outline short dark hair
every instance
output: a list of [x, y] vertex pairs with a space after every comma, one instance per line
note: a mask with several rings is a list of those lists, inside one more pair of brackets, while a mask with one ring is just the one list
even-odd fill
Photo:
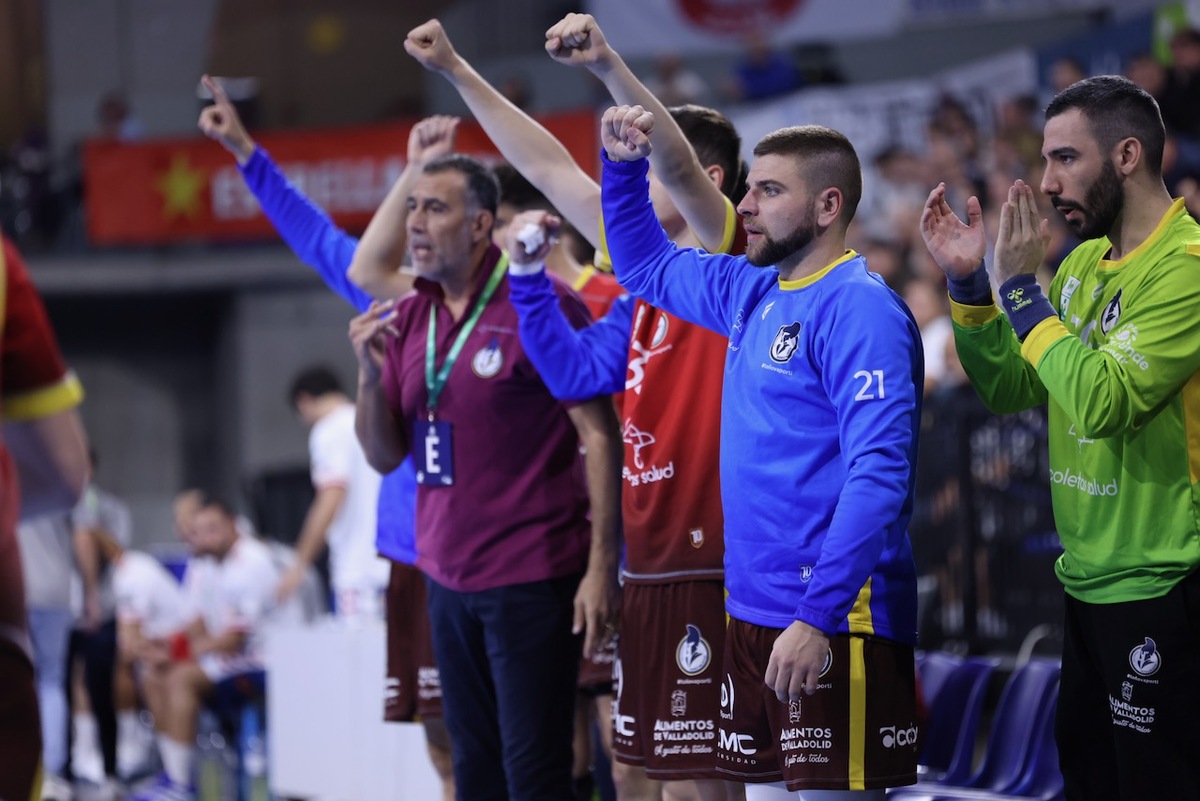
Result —
[[546, 210], [558, 216], [558, 211], [545, 195], [509, 163], [503, 162], [493, 166], [492, 171], [497, 180], [499, 188], [499, 203], [512, 206], [519, 211]]
[[315, 398], [330, 393], [344, 393], [342, 386], [336, 374], [329, 368], [322, 365], [307, 368], [297, 375], [290, 384], [288, 399], [294, 405], [302, 394]]
[[862, 179], [860, 162], [854, 147], [844, 135], [828, 127], [816, 125], [803, 125], [780, 129], [764, 136], [753, 149], [755, 157], [770, 155], [790, 156], [800, 161], [801, 169], [809, 188], [815, 192], [828, 187], [835, 187], [841, 191], [843, 198], [842, 218], [847, 225], [852, 220], [862, 195]]
[[197, 489], [197, 511], [213, 508], [217, 510], [232, 521], [236, 521], [238, 515], [233, 504], [227, 499], [207, 489]]
[[1147, 168], [1154, 174], [1161, 173], [1166, 134], [1159, 106], [1151, 95], [1136, 84], [1123, 76], [1105, 75], [1084, 79], [1063, 90], [1051, 100], [1044, 115], [1047, 121], [1072, 109], [1077, 109], [1087, 121], [1091, 132], [1103, 151], [1108, 152], [1121, 140], [1130, 137], [1138, 139], [1145, 151]]
[[494, 216], [497, 210], [500, 188], [496, 177], [490, 169], [477, 159], [465, 154], [453, 153], [438, 158], [427, 164], [423, 169], [424, 174], [436, 174], [448, 171], [460, 172], [466, 179], [468, 200]]
[[744, 163], [741, 158], [741, 140], [735, 126], [724, 114], [711, 108], [693, 104], [669, 107], [669, 112], [693, 148], [702, 167], [719, 166], [723, 171], [722, 192], [736, 204], [745, 192], [745, 178]]

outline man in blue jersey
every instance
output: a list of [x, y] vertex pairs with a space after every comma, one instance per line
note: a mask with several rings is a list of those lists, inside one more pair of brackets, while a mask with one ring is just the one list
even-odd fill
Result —
[[718, 760], [723, 772], [750, 783], [748, 800], [784, 794], [762, 785], [781, 782], [808, 798], [883, 798], [886, 787], [914, 783], [917, 747], [913, 649], [916, 639], [915, 572], [906, 527], [911, 514], [923, 368], [918, 328], [901, 300], [845, 244], [845, 234], [862, 192], [858, 156], [843, 134], [817, 125], [777, 130], [757, 143], [746, 196], [738, 206], [748, 238], [746, 256], [715, 255], [672, 246], [654, 215], [646, 177], [654, 117], [636, 105], [607, 110], [600, 128], [604, 150], [602, 206], [610, 254], [623, 287], [657, 307], [728, 336], [721, 423], [721, 474], [725, 521], [727, 609], [731, 618], [725, 654]]
[[[406, 460], [398, 469], [383, 477], [378, 500], [376, 549], [393, 563], [387, 594], [388, 667], [385, 682], [385, 720], [408, 721], [419, 715], [424, 725], [430, 757], [442, 781], [444, 800], [455, 798], [449, 738], [441, 718], [440, 683], [433, 658], [425, 602], [424, 578], [415, 567], [415, 505], [416, 481], [411, 462]], [[202, 111], [198, 123], [202, 131], [233, 154], [243, 177], [265, 214], [298, 257], [317, 271], [324, 283], [359, 312], [366, 310], [374, 299], [347, 279], [346, 274], [359, 241], [334, 225], [329, 216], [289, 182], [263, 149], [249, 136], [235, 108], [219, 84], [206, 75], [202, 80], [215, 102]], [[405, 172], [395, 186], [410, 186], [427, 162], [453, 151], [457, 119], [433, 116], [417, 124], [410, 135]]]

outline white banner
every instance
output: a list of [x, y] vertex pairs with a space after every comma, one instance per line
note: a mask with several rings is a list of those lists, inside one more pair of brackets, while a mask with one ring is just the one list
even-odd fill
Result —
[[687, 54], [740, 50], [747, 34], [757, 33], [778, 44], [880, 37], [897, 33], [906, 13], [908, 0], [587, 0], [586, 8], [597, 20], [615, 49], [626, 57], [654, 56], [667, 52]]

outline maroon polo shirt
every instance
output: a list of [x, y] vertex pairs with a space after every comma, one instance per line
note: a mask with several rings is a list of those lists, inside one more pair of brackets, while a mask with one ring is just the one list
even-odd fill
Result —
[[[433, 580], [455, 591], [470, 592], [564, 576], [585, 569], [590, 538], [587, 490], [577, 435], [564, 406], [551, 395], [519, 343], [517, 314], [509, 299], [508, 276], [503, 277], [461, 351], [439, 399], [437, 418], [452, 425], [453, 487], [418, 487], [416, 522], [417, 566]], [[399, 302], [393, 326], [399, 334], [389, 342], [382, 381], [387, 400], [412, 451], [414, 422], [427, 419], [425, 363], [430, 307], [437, 310], [437, 366], [439, 370], [502, 253], [496, 246], [488, 247], [467, 312], [455, 323], [444, 305], [441, 285], [417, 278], [415, 290]], [[562, 308], [577, 328], [591, 321], [584, 304], [568, 286], [555, 281]]]

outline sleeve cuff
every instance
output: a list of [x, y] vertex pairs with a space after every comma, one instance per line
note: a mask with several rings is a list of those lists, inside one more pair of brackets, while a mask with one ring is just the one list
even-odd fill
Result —
[[76, 407], [80, 404], [84, 396], [82, 385], [73, 372], [68, 372], [59, 382], [48, 387], [6, 397], [3, 402], [3, 416], [5, 420], [16, 422], [25, 422], [45, 418]]
[[1055, 315], [1044, 319], [1033, 328], [1025, 339], [1021, 348], [1022, 356], [1036, 369], [1047, 351], [1052, 345], [1070, 334], [1069, 330]]
[[1021, 274], [1006, 280], [1000, 288], [1000, 301], [1019, 340], [1023, 342], [1036, 327], [1047, 318], [1052, 318], [1057, 315], [1033, 274]]
[[541, 260], [522, 265], [510, 259], [508, 267], [509, 275], [521, 277], [537, 275], [545, 270], [545, 263]]
[[951, 316], [954, 323], [962, 327], [969, 328], [980, 327], [999, 317], [999, 310], [993, 302], [983, 306], [959, 303], [951, 297]]
[[604, 170], [618, 174], [629, 175], [644, 175], [648, 173], [649, 164], [649, 160], [646, 158], [637, 159], [632, 161], [616, 161], [609, 158], [606, 150], [602, 149], [601, 154], [602, 165]]
[[947, 284], [950, 298], [960, 304], [972, 306], [986, 306], [991, 304], [991, 289], [989, 279], [983, 263], [975, 271], [965, 278], [947, 277]]

